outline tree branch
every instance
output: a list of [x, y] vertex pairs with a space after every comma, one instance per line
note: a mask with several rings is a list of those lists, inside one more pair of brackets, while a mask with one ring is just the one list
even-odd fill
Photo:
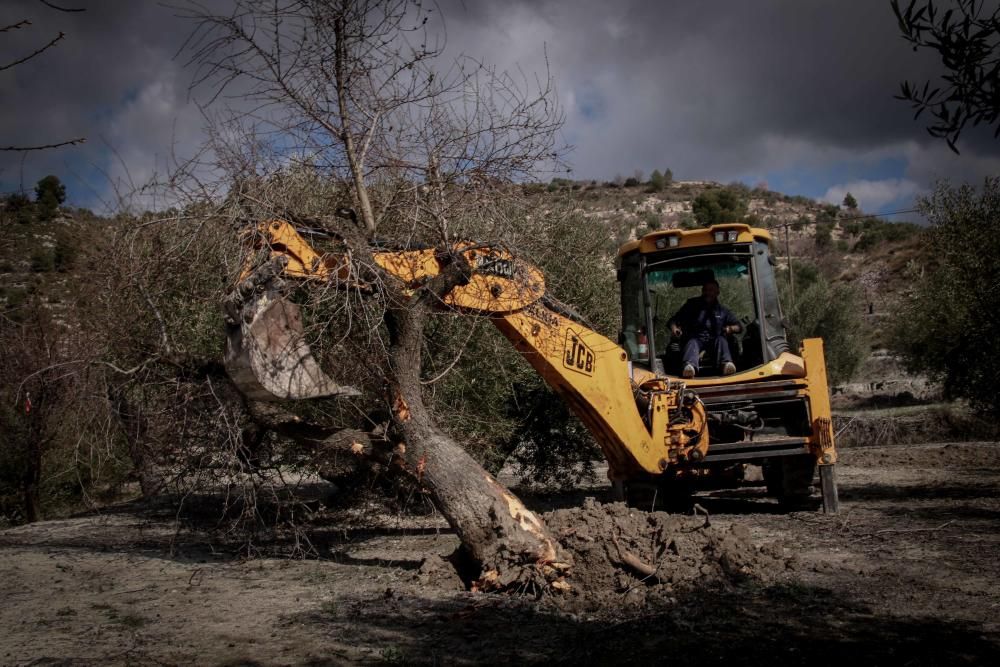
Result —
[[20, 29], [20, 28], [32, 25], [29, 20], [22, 20], [17, 23], [2, 27], [0, 27], [0, 33], [7, 32]]
[[61, 142], [50, 144], [31, 146], [8, 146], [0, 147], [0, 151], [34, 151], [51, 149], [71, 145], [78, 145], [86, 142], [86, 138], [82, 137]]
[[65, 33], [59, 32], [57, 36], [47, 44], [34, 52], [20, 59], [7, 64], [0, 66], [0, 72], [14, 67], [24, 63], [39, 55], [52, 47], [61, 40], [65, 38]]
[[52, 9], [68, 13], [84, 12], [87, 8], [69, 8], [63, 7], [56, 5], [48, 0], [39, 0], [39, 2]]

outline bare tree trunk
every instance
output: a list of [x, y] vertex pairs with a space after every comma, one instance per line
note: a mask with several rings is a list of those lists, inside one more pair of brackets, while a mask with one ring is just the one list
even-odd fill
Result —
[[363, 224], [368, 235], [374, 235], [376, 228], [376, 223], [364, 179], [363, 155], [359, 155], [352, 136], [351, 119], [347, 106], [347, 92], [348, 84], [345, 80], [345, 33], [346, 27], [342, 12], [335, 20], [335, 31], [336, 37], [334, 69], [339, 113], [341, 124], [341, 137], [349, 163], [351, 174], [361, 213]]
[[538, 516], [531, 512], [436, 424], [423, 402], [420, 383], [421, 344], [428, 311], [426, 304], [420, 303], [392, 309], [387, 320], [392, 342], [390, 353], [395, 385], [393, 389], [394, 423], [404, 438], [407, 466], [431, 491], [435, 503], [473, 558], [482, 564], [484, 574], [495, 571], [501, 584], [515, 580], [524, 566], [561, 560], [557, 545]]

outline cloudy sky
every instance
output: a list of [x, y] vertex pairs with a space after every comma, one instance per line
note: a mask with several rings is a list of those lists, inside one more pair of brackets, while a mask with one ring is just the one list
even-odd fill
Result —
[[[670, 167], [676, 178], [767, 183], [771, 189], [839, 202], [850, 190], [868, 212], [905, 209], [936, 180], [977, 181], [987, 174], [1000, 174], [1000, 144], [983, 131], [963, 134], [960, 157], [929, 136], [903, 103], [892, 98], [903, 78], [926, 79], [939, 74], [933, 54], [914, 53], [899, 36], [888, 0], [715, 0], [711, 2], [572, 0], [441, 0], [449, 56], [467, 55], [509, 70], [540, 71], [548, 64], [566, 114], [565, 139], [575, 147], [569, 158], [575, 178], [603, 179]], [[153, 0], [51, 0], [60, 6], [86, 8], [83, 12], [61, 13], [36, 0], [4, 0], [0, 5], [0, 27], [28, 18], [33, 25], [0, 34], [0, 65], [25, 56], [63, 31], [66, 39], [26, 64], [0, 72], [0, 146], [34, 144], [86, 136], [86, 145], [28, 154], [0, 152], [0, 192], [29, 188], [43, 175], [54, 172], [67, 184], [72, 203], [97, 208], [113, 199], [115, 184], [140, 183], [167, 168], [172, 156], [187, 156], [203, 141], [203, 118], [188, 92], [192, 74], [179, 50], [193, 26], [175, 16], [177, 12]]]

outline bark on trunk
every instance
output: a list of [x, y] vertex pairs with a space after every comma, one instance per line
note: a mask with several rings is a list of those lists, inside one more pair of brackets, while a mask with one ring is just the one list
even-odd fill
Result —
[[422, 338], [428, 311], [428, 304], [412, 301], [406, 305], [391, 309], [387, 320], [392, 344], [390, 350], [393, 379], [394, 424], [404, 438], [406, 465], [431, 492], [433, 500], [472, 557], [481, 564], [484, 578], [498, 587], [506, 587], [523, 578], [526, 567], [556, 564], [556, 573], [563, 571], [567, 560], [539, 517], [528, 509], [451, 438], [438, 427], [423, 402], [420, 381]]

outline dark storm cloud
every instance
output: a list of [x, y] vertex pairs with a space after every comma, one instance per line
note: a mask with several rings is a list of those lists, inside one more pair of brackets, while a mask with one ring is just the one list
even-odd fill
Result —
[[[871, 204], [910, 198], [937, 178], [972, 179], [1000, 171], [1000, 142], [989, 140], [986, 132], [969, 132], [962, 142], [963, 155], [957, 158], [913, 121], [907, 105], [893, 98], [903, 79], [925, 80], [940, 73], [933, 54], [914, 53], [900, 37], [888, 0], [846, 0], [838, 3], [779, 0], [750, 2], [549, 2], [482, 3], [459, 2], [447, 8], [449, 49], [513, 66], [514, 61], [537, 70], [549, 62], [568, 112], [567, 134], [577, 147], [572, 161], [580, 177], [606, 178], [614, 174], [670, 166], [680, 177], [724, 180], [801, 173], [806, 192], [834, 197], [849, 183], [871, 193]], [[886, 163], [900, 164], [896, 174], [881, 174]], [[816, 179], [834, 178], [819, 188]]]
[[[973, 179], [1000, 171], [1000, 144], [982, 132], [968, 134], [960, 144], [964, 155], [956, 157], [914, 122], [906, 105], [892, 98], [903, 78], [922, 80], [939, 73], [932, 55], [912, 52], [900, 37], [887, 0], [800, 1], [624, 2], [558, 0], [509, 2], [443, 0], [449, 57], [463, 53], [511, 71], [531, 73], [550, 66], [567, 113], [566, 138], [577, 147], [570, 159], [577, 175], [593, 179], [669, 166], [681, 178], [751, 179], [800, 174], [803, 190], [835, 198], [848, 186], [871, 193], [868, 204], [910, 197], [936, 178]], [[30, 156], [24, 166], [29, 184], [48, 171], [63, 174], [67, 165], [97, 183], [92, 163], [118, 179], [125, 175], [119, 161], [100, 143], [102, 135], [113, 145], [136, 181], [162, 169], [171, 152], [191, 151], [201, 140], [202, 117], [186, 96], [191, 74], [175, 54], [192, 26], [154, 2], [75, 0], [89, 11], [72, 15], [55, 12], [32, 0], [15, 0], [0, 7], [0, 24], [28, 17], [35, 21], [30, 34], [0, 35], [4, 62], [61, 29], [67, 33], [66, 41], [23, 68], [0, 73], [4, 104], [0, 106], [0, 143], [56, 139], [83, 134], [91, 140], [86, 147]], [[5, 190], [18, 180], [19, 155], [0, 155], [0, 179]]]
[[507, 25], [509, 31], [539, 31], [546, 24], [549, 52], [555, 67], [576, 79], [609, 77], [620, 82], [621, 102], [656, 100], [663, 118], [675, 117], [690, 121], [691, 132], [727, 140], [765, 132], [821, 137], [849, 147], [915, 135], [911, 126], [901, 122], [906, 110], [892, 98], [902, 77], [930, 72], [928, 59], [912, 53], [900, 38], [887, 1], [859, 0], [840, 2], [795, 2], [788, 1], [685, 3], [647, 2], [595, 2], [493, 3], [451, 11], [451, 41], [466, 42], [456, 28], [477, 33], [483, 28]]
[[0, 153], [0, 182], [5, 192], [17, 188], [22, 179], [28, 188], [42, 175], [55, 172], [67, 182], [77, 202], [95, 203], [95, 193], [106, 199], [113, 190], [112, 183], [146, 179], [169, 159], [172, 147], [197, 143], [201, 124], [198, 112], [187, 100], [188, 78], [183, 70], [183, 60], [174, 57], [192, 26], [175, 18], [174, 12], [154, 2], [115, 0], [66, 0], [60, 5], [82, 7], [87, 11], [70, 13], [56, 11], [35, 0], [6, 0], [0, 7], [0, 24], [7, 25], [27, 18], [33, 25], [15, 32], [0, 34], [0, 61], [8, 62], [35, 50], [62, 31], [67, 36], [52, 48], [24, 64], [0, 74], [0, 144], [33, 145], [84, 136], [88, 142], [83, 146], [26, 154], [23, 164], [21, 154]]

